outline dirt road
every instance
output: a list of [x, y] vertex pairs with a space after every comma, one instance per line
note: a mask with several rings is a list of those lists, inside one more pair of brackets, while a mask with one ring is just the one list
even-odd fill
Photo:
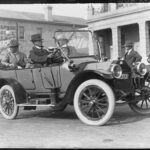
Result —
[[4, 120], [0, 114], [0, 148], [150, 148], [150, 141], [149, 143], [150, 135], [150, 117], [140, 116], [136, 114], [126, 105], [122, 106], [116, 108], [113, 116], [106, 126], [89, 126], [82, 123], [77, 117], [72, 107], [67, 107], [65, 111], [61, 113], [53, 114], [50, 113], [48, 108], [40, 108], [35, 111], [27, 111], [21, 110], [17, 119], [13, 120]]

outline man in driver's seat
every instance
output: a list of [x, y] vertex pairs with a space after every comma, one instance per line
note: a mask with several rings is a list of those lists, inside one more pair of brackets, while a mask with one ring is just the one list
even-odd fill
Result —
[[43, 47], [43, 40], [41, 34], [35, 34], [31, 36], [31, 40], [33, 44], [33, 46], [31, 50], [30, 49], [30, 53], [28, 58], [28, 62], [29, 64], [25, 67], [29, 68], [27, 67], [42, 67], [46, 64], [47, 60], [50, 56], [48, 55], [50, 54], [48, 50]]

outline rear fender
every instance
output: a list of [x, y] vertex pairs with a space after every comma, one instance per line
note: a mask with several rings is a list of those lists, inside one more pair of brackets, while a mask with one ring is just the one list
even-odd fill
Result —
[[22, 85], [17, 81], [13, 79], [8, 79], [4, 78], [6, 79], [0, 79], [0, 88], [5, 85], [9, 85], [13, 88], [16, 100], [16, 102], [17, 104], [26, 103], [27, 99], [27, 93]]

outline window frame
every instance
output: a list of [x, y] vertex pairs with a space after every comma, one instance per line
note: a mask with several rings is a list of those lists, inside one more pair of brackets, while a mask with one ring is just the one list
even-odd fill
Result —
[[[19, 38], [20, 40], [24, 40], [25, 38], [25, 30], [24, 26], [19, 26]], [[23, 29], [23, 30], [22, 31], [22, 29]], [[22, 35], [23, 35], [23, 36], [22, 37]]]

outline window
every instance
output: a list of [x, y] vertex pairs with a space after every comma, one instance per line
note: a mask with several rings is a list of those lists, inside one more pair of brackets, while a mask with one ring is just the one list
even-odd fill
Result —
[[24, 27], [23, 26], [19, 26], [19, 39], [24, 39]]
[[107, 3], [103, 3], [101, 10], [102, 14], [104, 12], [108, 12], [109, 10], [109, 4]]
[[38, 34], [42, 34], [42, 28], [37, 28], [37, 32]]
[[124, 7], [124, 3], [117, 3], [117, 9]]

